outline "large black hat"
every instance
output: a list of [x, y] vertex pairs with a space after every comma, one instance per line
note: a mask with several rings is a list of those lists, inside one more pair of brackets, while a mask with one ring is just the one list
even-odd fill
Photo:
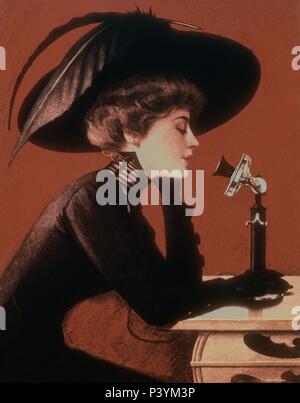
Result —
[[27, 140], [42, 147], [67, 152], [95, 151], [95, 147], [90, 145], [85, 134], [84, 115], [101, 90], [134, 74], [170, 74], [183, 77], [195, 83], [206, 95], [207, 103], [198, 125], [200, 134], [222, 124], [241, 111], [254, 95], [260, 79], [260, 67], [257, 59], [252, 51], [238, 43], [223, 37], [202, 32], [198, 29], [187, 24], [157, 18], [151, 14], [136, 12], [125, 14], [113, 13], [105, 14], [95, 13], [82, 18], [73, 20], [65, 26], [52, 32], [29, 59], [17, 81], [12, 98], [10, 113], [11, 114], [16, 93], [25, 73], [39, 53], [59, 36], [71, 29], [96, 21], [101, 23], [79, 40], [70, 50], [56, 69], [46, 75], [33, 89], [24, 101], [19, 113], [19, 125], [21, 134], [13, 153], [12, 160]]

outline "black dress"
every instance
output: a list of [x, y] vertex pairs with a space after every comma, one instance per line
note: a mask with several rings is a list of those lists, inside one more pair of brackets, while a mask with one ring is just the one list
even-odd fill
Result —
[[[199, 238], [195, 233], [190, 218], [186, 217], [182, 206], [163, 206], [165, 223], [167, 254], [165, 259], [155, 244], [155, 233], [143, 216], [141, 206], [100, 206], [96, 200], [96, 192], [100, 185], [96, 180], [97, 171], [81, 178], [67, 187], [50, 203], [29, 232], [16, 255], [4, 272], [0, 281], [0, 305], [6, 307], [7, 321], [7, 331], [0, 332], [1, 352], [0, 379], [4, 381], [29, 380], [39, 380], [44, 368], [49, 368], [54, 361], [67, 362], [66, 353], [62, 332], [62, 321], [69, 309], [82, 300], [115, 289], [120, 295], [140, 317], [150, 324], [163, 325], [172, 322], [204, 302], [207, 294], [201, 282], [201, 272], [204, 260], [198, 251]], [[130, 169], [141, 168], [135, 154], [124, 154], [122, 160], [128, 163]], [[116, 173], [117, 163], [112, 161], [107, 168]], [[57, 365], [55, 372], [58, 378]]]

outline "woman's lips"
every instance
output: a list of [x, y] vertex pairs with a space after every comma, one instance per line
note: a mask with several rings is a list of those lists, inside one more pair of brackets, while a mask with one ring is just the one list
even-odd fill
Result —
[[183, 160], [188, 162], [192, 157], [192, 155], [188, 155], [190, 156], [186, 156], [182, 158]]
[[185, 156], [187, 157], [183, 157], [182, 160], [184, 162], [184, 166], [187, 167], [188, 166], [190, 162], [191, 156]]

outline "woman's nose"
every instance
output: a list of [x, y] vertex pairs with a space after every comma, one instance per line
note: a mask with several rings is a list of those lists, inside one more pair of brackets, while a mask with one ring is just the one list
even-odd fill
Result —
[[188, 130], [187, 143], [188, 147], [195, 147], [199, 146], [199, 142], [191, 129]]

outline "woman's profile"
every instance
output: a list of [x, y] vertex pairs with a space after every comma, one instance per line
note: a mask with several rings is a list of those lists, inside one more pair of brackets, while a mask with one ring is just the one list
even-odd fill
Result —
[[[6, 307], [9, 331], [1, 338], [1, 353], [4, 358], [0, 373], [1, 380], [46, 381], [59, 380], [93, 380], [98, 369], [96, 362], [91, 361], [84, 366], [79, 365], [80, 359], [65, 347], [62, 331], [62, 322], [67, 312], [79, 302], [90, 297], [102, 295], [115, 291], [144, 322], [153, 326], [167, 325], [193, 312], [200, 311], [210, 305], [245, 299], [253, 292], [250, 286], [244, 287], [239, 277], [228, 280], [217, 279], [210, 282], [202, 281], [204, 259], [199, 250], [199, 239], [183, 206], [170, 201], [169, 205], [163, 205], [166, 243], [166, 256], [162, 255], [155, 242], [155, 228], [151, 228], [144, 216], [140, 203], [125, 205], [118, 203], [136, 182], [135, 170], [143, 171], [148, 179], [150, 170], [183, 171], [187, 169], [195, 148], [199, 146], [199, 135], [225, 122], [239, 112], [253, 97], [259, 81], [259, 63], [252, 52], [233, 41], [200, 32], [187, 26], [182, 31], [171, 27], [171, 22], [138, 13], [123, 15], [106, 15], [106, 20], [78, 42], [55, 71], [40, 82], [27, 99], [21, 113], [22, 131], [13, 158], [28, 139], [43, 147], [65, 151], [103, 151], [113, 159], [105, 169], [115, 175], [123, 193], [117, 193], [115, 203], [102, 205], [96, 197], [100, 184], [97, 180], [97, 172], [89, 173], [67, 186], [50, 202], [30, 231], [0, 280], [0, 305]], [[128, 170], [126, 183], [118, 170], [119, 162], [126, 163]], [[112, 380], [113, 375], [128, 381], [128, 375], [121, 374], [115, 375], [108, 371], [101, 380]], [[273, 274], [277, 282], [285, 289], [285, 282]], [[170, 182], [174, 187], [177, 178], [171, 176]]]

